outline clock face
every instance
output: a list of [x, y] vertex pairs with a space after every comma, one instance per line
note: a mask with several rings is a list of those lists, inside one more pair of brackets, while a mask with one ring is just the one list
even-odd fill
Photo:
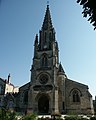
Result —
[[48, 81], [48, 76], [44, 74], [40, 76], [39, 80], [41, 84], [46, 84]]

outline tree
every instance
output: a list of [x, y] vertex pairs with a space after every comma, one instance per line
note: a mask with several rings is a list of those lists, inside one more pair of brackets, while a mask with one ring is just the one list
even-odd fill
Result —
[[96, 0], [77, 0], [77, 4], [78, 3], [81, 5], [83, 5], [83, 13], [82, 11], [83, 17], [89, 17], [88, 20], [89, 22], [90, 20], [90, 22], [94, 27], [94, 31], [96, 28]]
[[6, 109], [0, 109], [0, 120], [17, 120], [16, 116], [16, 112], [7, 111]]

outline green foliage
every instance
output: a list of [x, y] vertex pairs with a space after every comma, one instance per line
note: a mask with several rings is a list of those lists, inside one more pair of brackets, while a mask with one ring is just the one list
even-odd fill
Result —
[[0, 120], [17, 120], [16, 117], [16, 113], [14, 112], [8, 111], [4, 109], [0, 109]]
[[51, 118], [47, 117], [43, 118], [45, 117], [40, 117], [42, 118], [38, 118], [38, 120], [53, 120]]
[[88, 118], [84, 118], [79, 116], [72, 115], [70, 116], [65, 117], [65, 120], [88, 120]]
[[86, 118], [81, 118], [78, 120], [89, 120]]
[[25, 116], [21, 119], [24, 120], [36, 120], [36, 114], [29, 114]]
[[70, 116], [75, 116], [75, 118], [78, 114], [76, 112], [72, 112], [72, 111], [67, 114]]
[[78, 120], [80, 119], [76, 116], [69, 116], [65, 117], [65, 120]]
[[82, 11], [83, 17], [89, 17], [88, 21], [90, 21], [90, 22], [94, 27], [94, 31], [96, 28], [96, 0], [77, 0], [77, 3], [80, 3], [80, 5], [83, 5], [83, 13]]
[[7, 113], [6, 111], [6, 120], [16, 120], [16, 114], [17, 113], [8, 111]]
[[91, 117], [90, 120], [96, 120], [96, 117]]

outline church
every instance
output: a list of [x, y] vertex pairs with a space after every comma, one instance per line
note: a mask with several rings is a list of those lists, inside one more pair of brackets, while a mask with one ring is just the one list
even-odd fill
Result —
[[47, 114], [53, 114], [51, 113], [62, 114], [72, 114], [70, 113], [79, 114], [93, 114], [93, 109], [92, 96], [88, 90], [88, 86], [84, 84], [80, 83], [77, 82], [68, 78], [67, 75], [66, 75], [61, 63], [59, 61], [59, 53], [58, 42], [56, 41], [55, 34], [55, 30], [52, 24], [52, 21], [50, 13], [49, 5], [47, 5], [47, 8], [46, 8], [44, 20], [40, 32], [39, 30], [39, 34], [40, 35], [36, 34], [34, 42], [34, 53], [33, 60], [31, 68], [31, 73], [30, 82], [27, 83], [19, 88], [19, 94], [18, 103], [18, 107], [21, 112], [28, 113]]

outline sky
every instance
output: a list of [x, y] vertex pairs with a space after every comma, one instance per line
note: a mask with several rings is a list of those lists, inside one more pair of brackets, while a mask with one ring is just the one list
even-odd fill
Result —
[[[34, 47], [34, 43], [35, 35], [38, 34], [43, 22], [47, 5], [47, 0], [0, 0], [0, 77], [6, 80], [9, 73], [11, 74], [11, 83], [12, 83], [16, 86], [21, 86], [30, 81], [30, 76], [31, 74], [30, 69], [33, 61]], [[90, 93], [93, 95], [93, 100], [96, 93], [96, 40], [96, 29], [94, 32], [93, 27], [87, 20], [87, 18], [83, 18], [82, 13], [82, 6], [76, 3], [76, 0], [49, 0], [49, 5], [51, 14], [52, 22], [56, 32], [56, 40], [58, 41], [59, 47], [59, 60], [62, 64], [68, 78], [81, 83], [88, 85]]]

